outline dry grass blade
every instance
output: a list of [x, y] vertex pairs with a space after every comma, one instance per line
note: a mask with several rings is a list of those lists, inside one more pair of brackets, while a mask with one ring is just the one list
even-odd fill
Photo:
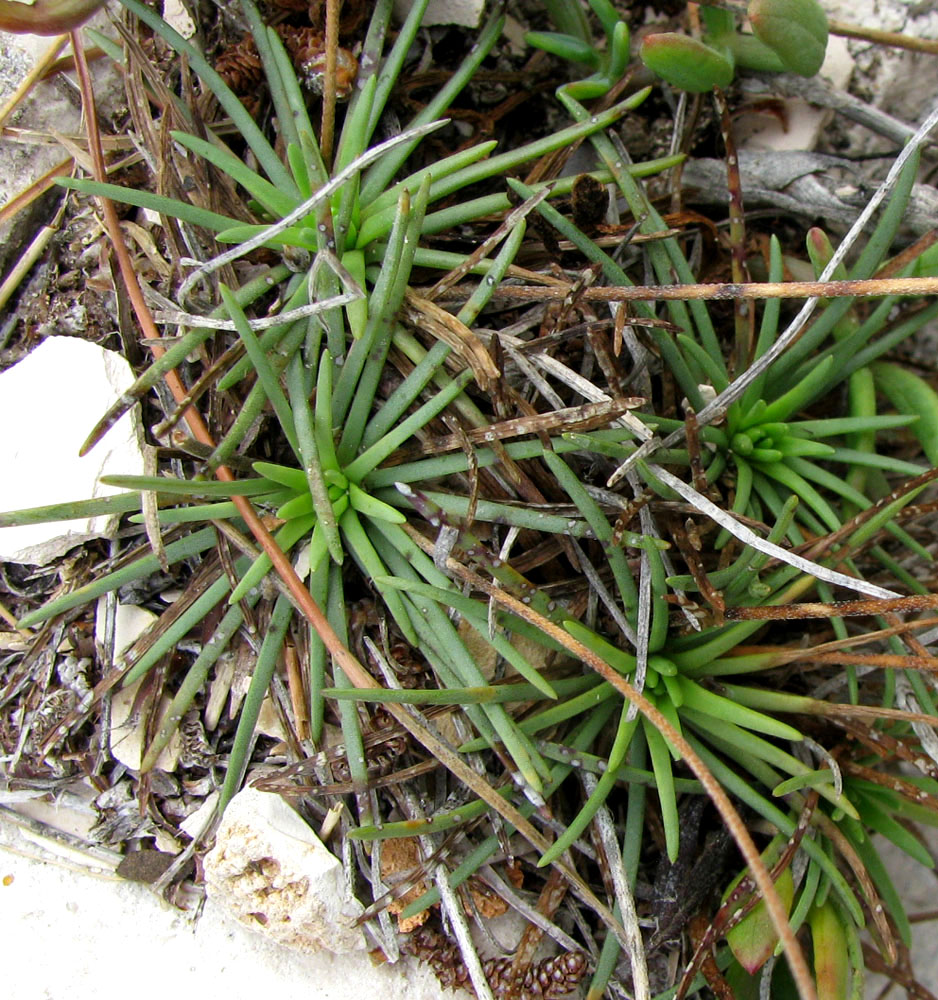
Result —
[[74, 164], [72, 158], [68, 157], [51, 168], [20, 192], [12, 197], [0, 210], [0, 225], [4, 225], [19, 213], [39, 198], [54, 186], [56, 178], [69, 174], [73, 168]]
[[[483, 427], [470, 428], [463, 433], [468, 442], [479, 444], [531, 434], [581, 432], [605, 426], [625, 413], [642, 405], [643, 399], [631, 397], [564, 408], [535, 415], [513, 418]], [[420, 446], [420, 453], [440, 454], [458, 449], [462, 446], [461, 436], [457, 433], [447, 437], [431, 439]]]
[[[778, 282], [730, 282], [665, 285], [603, 286], [574, 289], [572, 285], [540, 287], [521, 285], [507, 285], [494, 290], [494, 300], [539, 301], [565, 301], [574, 290], [581, 301], [613, 304], [644, 301], [726, 301], [780, 299], [808, 299], [848, 297], [876, 297], [890, 295], [925, 296], [938, 294], [938, 277], [909, 277], [905, 278], [882, 278]], [[460, 301], [466, 297], [461, 293], [439, 296], [442, 302]], [[748, 386], [748, 382], [738, 390], [740, 394]]]
[[727, 620], [787, 620], [876, 615], [892, 612], [910, 612], [938, 608], [938, 595], [928, 594], [877, 600], [830, 602], [809, 602], [775, 606], [738, 607], [726, 610]]
[[[630, 946], [627, 952], [629, 960], [635, 1000], [648, 1000], [650, 992], [645, 948], [634, 900], [623, 864], [622, 852], [617, 841], [615, 827], [609, 808], [605, 804], [597, 810], [593, 822], [597, 832], [598, 849], [604, 857], [612, 878], [616, 900]], [[591, 796], [599, 782], [592, 774], [583, 773], [585, 791]]]
[[818, 540], [807, 543], [798, 549], [809, 559], [818, 559], [835, 544], [850, 536], [854, 532], [886, 507], [912, 492], [938, 479], [938, 468], [933, 468], [900, 484], [886, 496], [879, 499], [869, 507], [861, 511], [839, 529]]
[[476, 334], [456, 317], [428, 299], [424, 299], [408, 288], [400, 316], [404, 322], [427, 333], [446, 344], [471, 368], [477, 383], [488, 390], [502, 374], [495, 365], [485, 346]]
[[[348, 304], [364, 297], [364, 293], [358, 286], [350, 291], [278, 314], [248, 320], [249, 327], [253, 330], [261, 330], [313, 316]], [[153, 316], [156, 322], [178, 324], [190, 327], [230, 331], [234, 331], [236, 327], [233, 321], [197, 315], [178, 310], [164, 310], [154, 310]]]
[[900, 599], [900, 595], [866, 581], [831, 570], [761, 538], [726, 512], [722, 510], [686, 483], [659, 466], [650, 463], [649, 468], [655, 476], [689, 502], [701, 513], [709, 517], [740, 540], [758, 550], [821, 580], [836, 586], [842, 586], [874, 597], [886, 599]]
[[42, 226], [0, 286], [0, 311], [4, 308], [23, 280], [46, 249], [54, 236], [57, 232], [64, 213], [64, 202], [50, 224]]
[[479, 263], [550, 193], [548, 188], [544, 188], [511, 211], [491, 235], [484, 240], [461, 264], [442, 277], [425, 295], [426, 300], [433, 301], [467, 275]]
[[934, 812], [938, 812], [938, 796], [925, 792], [913, 783], [893, 774], [883, 773], [872, 768], [861, 765], [853, 761], [847, 760], [841, 763], [842, 770], [846, 773], [860, 778], [888, 789], [919, 805]]
[[441, 903], [458, 943], [478, 1000], [495, 1000], [480, 958], [471, 937], [465, 918], [462, 904], [449, 882], [449, 873], [444, 864], [438, 864], [434, 871], [434, 880], [439, 890]]

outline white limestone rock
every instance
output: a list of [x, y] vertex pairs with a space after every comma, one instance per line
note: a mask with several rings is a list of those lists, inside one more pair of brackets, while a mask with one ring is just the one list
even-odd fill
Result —
[[[140, 771], [146, 735], [147, 719], [135, 709], [143, 679], [127, 687], [119, 689], [112, 698], [110, 722], [110, 744], [112, 756], [133, 771]], [[114, 652], [119, 658], [159, 617], [145, 608], [117, 603], [115, 619]], [[175, 770], [183, 746], [178, 729], [156, 761], [156, 768], [170, 772]], [[103, 646], [106, 599], [101, 597], [96, 605], [95, 638], [99, 646]], [[165, 714], [171, 702], [170, 697], [163, 695], [160, 704], [161, 714]]]
[[163, 19], [184, 38], [188, 39], [193, 37], [196, 31], [196, 27], [186, 7], [181, 0], [164, 0], [163, 9]]
[[[133, 382], [133, 372], [125, 358], [78, 337], [51, 336], [15, 366], [0, 373], [0, 425], [5, 429], [0, 438], [0, 467], [6, 471], [0, 479], [0, 510], [7, 511], [109, 495], [122, 491], [99, 484], [99, 477], [108, 474], [144, 474], [144, 465], [134, 414], [126, 414], [87, 456], [80, 458], [77, 451], [96, 422]], [[103, 516], [0, 529], [0, 560], [44, 565], [82, 542], [110, 534], [116, 525], [116, 517]]]
[[204, 871], [208, 896], [225, 906], [241, 923], [289, 947], [307, 952], [330, 951], [341, 955], [366, 948], [363, 930], [353, 925], [363, 911], [361, 904], [347, 894], [341, 863], [306, 824], [279, 796], [247, 788], [231, 799], [218, 830], [215, 847], [204, 857]]
[[[140, 690], [144, 677], [134, 683], [117, 691], [111, 700], [110, 748], [112, 756], [133, 771], [140, 771], [146, 738], [146, 720], [137, 705]], [[154, 766], [160, 770], [171, 772], [176, 769], [183, 748], [180, 734], [177, 728], [167, 745], [158, 757]], [[163, 694], [159, 705], [161, 723], [169, 708], [172, 700]]]
[[[738, 148], [754, 151], [812, 150], [816, 148], [819, 138], [834, 116], [830, 110], [814, 107], [801, 98], [786, 98], [781, 101], [784, 111], [780, 116], [763, 113], [740, 116], [735, 127]], [[830, 36], [826, 56], [819, 75], [837, 89], [846, 89], [853, 71], [854, 63], [845, 40], [837, 36]]]
[[[430, 0], [421, 22], [423, 26], [444, 25], [452, 24], [472, 28], [478, 27], [485, 7], [485, 0]], [[412, 0], [395, 0], [395, 13], [402, 21], [412, 6]]]
[[[118, 656], [126, 651], [157, 619], [157, 615], [145, 608], [136, 605], [119, 603], [116, 607], [114, 629], [114, 653]], [[103, 649], [105, 634], [106, 598], [102, 597], [98, 601], [96, 608], [95, 627], [95, 640]]]

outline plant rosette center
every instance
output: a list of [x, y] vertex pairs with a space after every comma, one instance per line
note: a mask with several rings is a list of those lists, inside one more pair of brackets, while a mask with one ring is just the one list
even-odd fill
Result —
[[[283, 490], [262, 498], [269, 505], [277, 504], [274, 516], [283, 523], [278, 531], [278, 542], [282, 534], [288, 546], [292, 546], [298, 538], [312, 531], [309, 553], [309, 570], [314, 573], [330, 553], [328, 529], [325, 525], [321, 505], [317, 514], [317, 505], [307, 476], [302, 470], [260, 461], [253, 463], [254, 470], [261, 476], [283, 486]], [[349, 531], [358, 514], [393, 524], [402, 524], [407, 520], [402, 513], [386, 503], [371, 496], [339, 469], [325, 469], [322, 474], [333, 524], [343, 531]], [[248, 577], [247, 575], [231, 597], [236, 600]]]

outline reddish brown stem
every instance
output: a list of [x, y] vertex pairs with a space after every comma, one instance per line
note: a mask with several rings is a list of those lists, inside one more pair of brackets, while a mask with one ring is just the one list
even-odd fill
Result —
[[[356, 686], [376, 686], [373, 680], [343, 645], [287, 558], [246, 498], [235, 496], [232, 500], [257, 541], [267, 555], [302, 612], [317, 631], [325, 644]], [[156, 359], [165, 353], [159, 343], [160, 334], [145, 301], [123, 238], [113, 202], [102, 196], [99, 200], [107, 229], [119, 265], [120, 273], [144, 337]], [[70, 33], [85, 112], [87, 132], [95, 179], [101, 181], [106, 180], [106, 168], [97, 121], [92, 83], [79, 32]], [[215, 444], [198, 410], [193, 405], [185, 409], [184, 418], [194, 438], [214, 451]], [[175, 370], [165, 375], [165, 380], [175, 400], [181, 404], [186, 399], [186, 390]], [[215, 468], [215, 475], [222, 481], [233, 482], [235, 477], [227, 466]]]
[[336, 70], [338, 46], [338, 31], [340, 7], [340, 0], [327, 0], [326, 5], [325, 34], [325, 65], [320, 142], [320, 149], [323, 160], [327, 165], [331, 163], [334, 143], [336, 101]]
[[[734, 283], [743, 283], [749, 280], [745, 246], [746, 238], [744, 208], [738, 157], [732, 130], [732, 124], [729, 110], [724, 94], [719, 88], [714, 88], [714, 102], [720, 117], [722, 135], [725, 147], [727, 170], [727, 184], [729, 195], [729, 234], [732, 278]], [[738, 375], [748, 367], [752, 348], [753, 314], [752, 306], [743, 298], [734, 301], [735, 349], [735, 370]]]

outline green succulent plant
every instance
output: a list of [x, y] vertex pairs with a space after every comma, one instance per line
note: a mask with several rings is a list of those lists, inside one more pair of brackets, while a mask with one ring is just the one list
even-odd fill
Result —
[[[510, 776], [496, 791], [526, 820], [575, 772], [597, 777], [541, 860], [547, 865], [572, 848], [625, 782], [622, 870], [632, 884], [638, 874], [649, 788], [655, 787], [669, 858], [680, 848], [679, 797], [703, 793], [702, 781], [684, 774], [673, 739], [683, 737], [724, 789], [789, 838], [807, 792], [817, 789], [820, 814], [854, 845], [884, 899], [890, 899], [868, 833], [877, 829], [913, 853], [895, 818], [910, 806], [901, 795], [805, 762], [805, 723], [827, 704], [802, 694], [737, 682], [793, 662], [790, 648], [746, 648], [765, 620], [722, 621], [707, 607], [682, 617], [675, 606], [719, 594], [721, 614], [785, 608], [810, 591], [830, 602], [835, 584], [889, 593], [861, 579], [860, 554], [882, 535], [929, 561], [929, 551], [893, 521], [918, 492], [891, 487], [926, 468], [894, 457], [890, 435], [909, 429], [933, 463], [938, 440], [938, 398], [924, 380], [884, 359], [886, 352], [938, 314], [938, 305], [911, 311], [894, 295], [865, 311], [847, 299], [827, 301], [797, 343], [765, 368], [719, 423], [699, 429], [700, 452], [674, 446], [646, 458], [652, 435], [684, 429], [673, 408], [662, 417], [652, 398], [628, 418], [624, 405], [605, 429], [500, 437], [470, 390], [478, 373], [443, 339], [428, 348], [399, 321], [415, 267], [435, 268], [472, 285], [450, 321], [468, 343], [523, 246], [527, 215], [536, 213], [574, 246], [611, 287], [633, 285], [633, 270], [576, 228], [549, 199], [569, 191], [572, 180], [537, 186], [509, 177], [511, 192], [467, 190], [543, 155], [588, 139], [603, 165], [594, 175], [617, 188], [643, 237], [643, 259], [659, 284], [695, 283], [691, 264], [636, 179], [677, 161], [633, 165], [608, 127], [641, 103], [646, 91], [594, 116], [579, 101], [608, 91], [624, 69], [629, 34], [608, 2], [590, 0], [608, 38], [604, 54], [590, 49], [580, 5], [553, 4], [555, 21], [567, 37], [537, 36], [531, 42], [585, 64], [594, 75], [557, 91], [574, 125], [504, 154], [484, 142], [414, 170], [406, 163], [500, 36], [501, 18], [489, 21], [463, 66], [396, 139], [376, 144], [377, 128], [427, 5], [418, 1], [388, 51], [390, 0], [376, 4], [333, 164], [321, 154], [302, 90], [280, 42], [249, 0], [241, 1], [263, 64], [283, 142], [273, 144], [200, 53], [136, 0], [123, 3], [185, 59], [236, 125], [238, 141], [177, 130], [174, 143], [224, 173], [244, 199], [248, 222], [144, 191], [75, 179], [64, 185], [153, 210], [206, 230], [234, 249], [194, 268], [163, 320], [181, 334], [93, 433], [89, 447], [124, 410], [221, 328], [237, 334], [239, 354], [218, 385], [244, 388], [244, 403], [224, 437], [192, 477], [110, 477], [124, 495], [0, 516], [0, 525], [105, 512], [129, 514], [161, 537], [159, 551], [135, 550], [120, 566], [29, 614], [21, 624], [39, 624], [167, 566], [202, 558], [213, 570], [201, 591], [192, 588], [166, 615], [152, 641], [127, 655], [125, 683], [139, 679], [218, 608], [222, 615], [184, 674], [142, 766], [148, 770], [251, 614], [262, 609], [263, 636], [229, 760], [222, 802], [242, 783], [260, 710], [289, 634], [302, 634], [313, 743], [320, 743], [328, 698], [338, 703], [353, 786], [369, 786], [359, 703], [457, 706], [477, 735], [459, 750], [495, 749]], [[432, 672], [430, 686], [415, 690], [354, 688], [315, 630], [297, 619], [287, 594], [271, 587], [270, 560], [248, 542], [233, 496], [242, 496], [275, 525], [275, 536], [343, 642], [349, 642], [350, 565]], [[779, 339], [780, 305], [768, 302], [753, 340], [738, 336], [729, 349], [703, 302], [671, 300], [665, 324], [650, 303], [634, 304], [656, 358], [655, 377], [696, 413], [771, 350]], [[842, 983], [842, 954], [859, 970], [854, 940], [868, 902], [839, 870], [829, 830], [801, 842], [807, 865], [785, 904], [795, 928], [807, 921], [831, 968], [815, 963], [818, 982]], [[821, 24], [806, 6], [752, 4], [755, 36], [736, 35], [731, 15], [704, 8], [705, 41], [676, 36], [669, 65], [720, 74], [765, 56], [779, 68], [807, 70], [778, 38], [793, 22], [820, 45]], [[522, 531], [561, 548], [587, 581], [585, 609], [511, 564], [510, 547]], [[382, 822], [362, 790], [354, 841], [438, 834], [483, 816], [492, 804], [483, 798], [402, 822]], [[678, 569], [655, 507], [681, 500], [701, 525], [717, 511], [720, 528], [708, 556]], [[540, 371], [507, 334], [499, 343], [555, 410], [566, 401], [550, 383], [599, 405], [618, 402], [557, 360]], [[845, 277], [873, 276], [891, 250], [915, 175], [913, 158], [861, 254]], [[672, 741], [601, 676], [563, 660], [569, 642], [629, 680], [670, 726]], [[491, 216], [503, 220], [478, 253], [448, 253], [426, 245], [430, 236]], [[219, 270], [259, 246], [283, 257], [238, 289], [215, 280]], [[451, 885], [466, 881], [502, 843], [494, 832], [479, 839], [450, 875]], [[601, 949], [588, 995], [600, 997], [618, 960], [619, 942], [610, 933]], [[908, 590], [924, 589], [883, 543], [870, 549], [879, 566]], [[538, 484], [551, 483], [553, 505], [518, 502], [515, 488], [535, 465]], [[433, 420], [458, 412], [461, 443], [434, 454]], [[512, 674], [504, 682], [487, 679], [466, 639], [471, 634]], [[272, 450], [264, 461], [244, 458], [250, 428], [267, 419]], [[824, 233], [813, 231], [807, 249], [819, 273], [834, 252]], [[923, 712], [938, 714], [919, 671], [903, 672]], [[762, 955], [776, 946], [757, 913], [746, 927]], [[792, 551], [809, 537], [836, 539], [814, 562]], [[204, 476], [233, 459], [246, 474], [231, 484]], [[227, 569], [210, 562], [222, 535], [239, 553]], [[782, 247], [773, 239], [767, 271], [774, 282], [783, 279]], [[814, 416], [822, 399], [844, 397], [845, 414]], [[501, 476], [496, 500], [478, 489], [480, 472]], [[848, 699], [858, 705], [861, 691], [847, 651]], [[272, 288], [279, 304], [271, 316], [251, 318]], [[392, 357], [402, 359], [394, 386], [381, 385]], [[404, 910], [412, 915], [440, 895], [436, 887]], [[880, 708], [892, 706], [896, 681], [886, 678]], [[508, 612], [481, 584], [517, 601]], [[623, 480], [635, 496], [612, 491]], [[677, 477], [691, 468], [694, 487]], [[880, 413], [882, 397], [897, 413]]]
[[[704, 31], [700, 38], [677, 32], [658, 32], [644, 35], [638, 54], [645, 66], [676, 88], [694, 93], [728, 87], [738, 67], [767, 72], [792, 72], [806, 77], [817, 74], [825, 57], [828, 34], [827, 17], [817, 0], [751, 0], [745, 13], [753, 33], [737, 31], [736, 15], [728, 9], [701, 5], [700, 10]], [[609, 0], [588, 0], [601, 24], [605, 38], [605, 48], [597, 48], [579, 5], [545, 2], [546, 7], [559, 32], [528, 32], [525, 37], [528, 43], [594, 72], [589, 77], [562, 85], [559, 89], [579, 101], [603, 96], [623, 75], [629, 60], [629, 31]]]
[[[117, 185], [65, 178], [63, 185], [149, 209], [205, 229], [236, 248], [195, 271], [180, 289], [183, 303], [222, 265], [261, 245], [292, 255], [290, 266], [276, 266], [238, 290], [218, 285], [219, 303], [210, 317], [181, 314], [189, 329], [102, 420], [88, 440], [87, 449], [141, 394], [224, 325], [237, 331], [245, 357], [226, 372], [218, 386], [224, 390], [252, 372], [257, 378], [229, 432], [205, 462], [209, 470], [230, 460], [252, 426], [269, 406], [297, 466], [255, 462], [257, 476], [228, 487], [203, 481], [115, 477], [110, 483], [161, 497], [160, 530], [189, 533], [165, 545], [159, 558], [173, 563], [212, 549], [216, 533], [199, 522], [240, 524], [230, 496], [237, 492], [283, 523], [274, 538], [287, 554], [302, 552], [311, 587], [341, 636], [346, 634], [341, 566], [350, 555], [367, 579], [382, 580], [406, 561], [433, 585], [447, 582], [400, 528], [405, 515], [374, 493], [367, 480], [388, 456], [452, 403], [477, 424], [487, 422], [463, 392], [473, 373], [448, 377], [442, 367], [452, 349], [442, 342], [428, 352], [396, 320], [414, 264], [451, 269], [467, 258], [420, 248], [420, 238], [511, 207], [507, 194], [498, 194], [452, 203], [452, 194], [602, 129], [643, 99], [639, 94], [598, 117], [501, 156], [490, 157], [494, 143], [482, 143], [396, 181], [402, 165], [498, 39], [504, 18], [493, 16], [461, 68], [400, 136], [377, 146], [368, 146], [427, 4], [416, 3], [387, 56], [380, 58], [392, 5], [383, 0], [373, 14], [360, 63], [371, 67], [349, 104], [331, 172], [323, 162], [300, 85], [277, 35], [265, 26], [251, 0], [242, 5], [260, 54], [285, 143], [285, 163], [199, 50], [136, 0], [127, 0], [127, 8], [186, 59], [231, 118], [260, 168], [256, 171], [220, 140], [176, 131], [174, 141], [227, 175], [247, 195], [249, 209], [263, 221], [248, 225], [181, 201]], [[227, 599], [228, 609], [176, 693], [163, 725], [144, 756], [143, 769], [151, 767], [259, 596], [257, 588], [272, 566], [266, 554], [237, 560], [235, 583], [223, 573], [129, 668], [126, 684], [140, 678], [213, 607]], [[479, 671], [446, 615], [416, 608], [408, 596], [383, 587], [386, 607], [408, 642], [426, 649], [448, 687], [482, 683]], [[251, 688], [242, 710], [221, 803], [228, 801], [243, 778], [256, 720], [294, 612], [283, 594], [275, 601]], [[537, 796], [549, 768], [499, 705], [468, 709], [477, 729], [511, 748], [521, 782]], [[471, 263], [484, 277], [456, 319], [471, 325], [512, 262], [524, 236], [523, 213], [508, 231], [496, 257]], [[45, 620], [153, 571], [153, 557], [146, 557], [26, 616], [27, 625]], [[321, 735], [326, 648], [312, 629], [308, 636], [313, 740]], [[416, 367], [378, 411], [373, 413], [377, 387], [392, 344]], [[282, 281], [283, 314], [258, 326], [243, 310]], [[359, 721], [351, 709], [342, 718], [354, 776], [365, 780]], [[131, 496], [76, 503], [71, 510], [141, 510], [140, 492]], [[553, 697], [553, 689], [533, 667], [508, 654], [540, 692]], [[58, 510], [6, 515], [1, 523], [64, 516]], [[430, 203], [449, 197], [451, 206], [428, 215]], [[298, 253], [311, 255], [309, 270], [297, 269]], [[119, 59], [113, 43], [100, 36], [101, 43]]]
[[694, 92], [707, 92], [715, 87], [724, 88], [732, 81], [737, 67], [770, 72], [791, 72], [804, 76], [813, 76], [819, 71], [825, 56], [828, 32], [826, 15], [817, 0], [750, 0], [746, 14], [754, 34], [738, 32], [734, 13], [725, 9], [702, 5], [700, 13], [705, 31], [700, 39], [677, 32], [651, 33], [643, 39], [640, 56], [646, 66], [678, 89]]
[[545, 3], [556, 26], [568, 29], [560, 32], [527, 32], [524, 39], [528, 44], [594, 71], [589, 77], [562, 85], [563, 90], [578, 100], [587, 100], [602, 96], [623, 76], [630, 57], [629, 47], [630, 35], [627, 25], [620, 19], [613, 5], [607, 0], [589, 0], [590, 6], [600, 21], [605, 35], [606, 47], [602, 50], [597, 49], [593, 42], [585, 19], [572, 17], [574, 7], [581, 13], [577, 5], [560, 2]]

